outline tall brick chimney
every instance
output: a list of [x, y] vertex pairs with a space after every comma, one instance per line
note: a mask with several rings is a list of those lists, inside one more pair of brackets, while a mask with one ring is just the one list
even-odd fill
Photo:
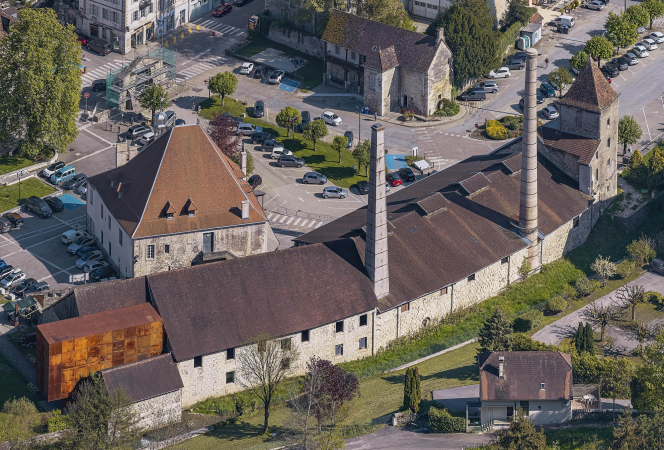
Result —
[[366, 237], [365, 264], [368, 274], [374, 286], [374, 292], [379, 299], [389, 294], [388, 240], [387, 229], [386, 194], [384, 132], [384, 127], [380, 124], [376, 124], [371, 127], [371, 155]]
[[537, 105], [536, 101], [537, 67], [537, 50], [533, 48], [526, 49], [527, 56], [526, 65], [526, 81], [524, 99], [524, 130], [522, 138], [522, 160], [520, 198], [519, 226], [520, 234], [531, 243], [528, 249], [528, 261], [531, 271], [540, 268], [538, 237], [538, 211], [537, 176]]

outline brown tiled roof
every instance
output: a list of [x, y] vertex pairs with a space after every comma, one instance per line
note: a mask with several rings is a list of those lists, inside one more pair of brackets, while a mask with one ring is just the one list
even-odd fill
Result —
[[592, 159], [600, 144], [599, 140], [594, 139], [583, 136], [570, 133], [547, 127], [539, 127], [538, 134], [544, 145], [551, 149], [577, 156], [581, 164], [588, 165]]
[[[198, 124], [172, 128], [120, 169], [116, 169], [91, 177], [89, 182], [101, 197], [109, 211], [131, 237], [141, 237], [186, 232], [250, 223], [265, 222], [266, 218], [249, 184], [240, 178], [244, 177], [238, 166], [223, 154]], [[248, 199], [251, 204], [248, 222], [241, 219], [241, 202]], [[173, 220], [166, 219], [165, 206], [169, 200], [176, 212]], [[119, 183], [131, 185], [122, 196], [118, 196], [117, 187]], [[188, 215], [190, 200], [196, 204], [196, 213], [193, 218]], [[111, 180], [115, 181], [111, 187]]]
[[[527, 401], [532, 400], [571, 400], [573, 396], [572, 364], [570, 355], [560, 352], [544, 352], [528, 351], [526, 352], [495, 352], [488, 354], [480, 355], [480, 399], [485, 401], [504, 400], [514, 401], [519, 400]], [[504, 379], [499, 379], [499, 360], [500, 356], [504, 357]], [[541, 383], [545, 383], [545, 389], [541, 390]]]
[[151, 358], [102, 370], [101, 372], [108, 391], [112, 392], [121, 385], [131, 401], [135, 403], [175, 391], [183, 387], [183, 383], [178, 369], [170, 353]]
[[491, 184], [490, 180], [481, 172], [475, 174], [464, 180], [459, 183], [465, 190], [469, 195], [472, 195], [483, 189], [487, 187]]
[[507, 168], [509, 174], [515, 173], [521, 170], [521, 158], [520, 153], [519, 153], [508, 158], [503, 161], [503, 165]]
[[195, 266], [185, 269], [149, 275], [148, 279], [155, 306], [164, 320], [167, 337], [176, 362], [242, 345], [262, 334], [280, 336], [318, 327], [371, 309], [376, 306], [376, 296], [352, 241], [344, 240], [335, 243], [298, 247], [231, 260]]
[[[399, 65], [423, 72], [428, 71], [439, 47], [445, 52], [447, 61], [451, 58], [451, 53], [443, 42], [437, 47], [435, 37], [426, 35], [381, 23], [337, 10], [331, 9], [328, 23], [322, 36], [322, 40], [348, 48], [366, 57], [364, 67], [379, 71]], [[396, 60], [393, 60], [392, 51]], [[393, 46], [393, 51], [389, 50]]]
[[92, 283], [74, 288], [72, 295], [76, 304], [78, 316], [83, 316], [97, 313], [113, 309], [123, 308], [129, 306], [139, 305], [148, 301], [149, 297], [146, 286], [146, 281], [144, 277], [138, 277], [129, 279], [107, 281], [102, 283]]
[[589, 58], [585, 65], [568, 91], [559, 103], [569, 106], [596, 112], [602, 112], [614, 102], [620, 95], [612, 88], [595, 63]]
[[536, 12], [531, 18], [529, 22], [532, 23], [537, 23], [542, 24], [543, 20], [544, 20], [543, 16]]
[[[161, 317], [149, 303], [142, 304], [88, 315], [39, 325], [38, 327], [45, 340], [50, 344], [82, 337], [126, 328], [161, 321]], [[104, 289], [111, 289], [107, 285]]]
[[421, 209], [427, 214], [431, 214], [442, 209], [445, 209], [449, 203], [441, 193], [438, 192], [424, 199], [417, 202]]
[[0, 10], [0, 39], [9, 36], [9, 31], [11, 24], [20, 21], [12, 15], [17, 11], [13, 6], [4, 10]]

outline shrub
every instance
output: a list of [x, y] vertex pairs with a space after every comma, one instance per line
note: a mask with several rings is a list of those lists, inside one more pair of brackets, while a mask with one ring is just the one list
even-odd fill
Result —
[[664, 306], [664, 301], [662, 296], [663, 295], [659, 293], [654, 291], [649, 291], [644, 294], [644, 299], [645, 297], [646, 301], [650, 302], [656, 305]]
[[507, 139], [507, 131], [505, 127], [499, 122], [495, 120], [488, 120], [485, 127], [487, 136], [493, 139], [498, 140]]
[[423, 157], [419, 156], [414, 157], [411, 155], [407, 155], [405, 158], [407, 165], [412, 166], [414, 162], [419, 161], [424, 159]]
[[532, 310], [525, 313], [518, 317], [514, 320], [513, 327], [514, 331], [519, 332], [527, 332], [540, 325], [543, 318], [543, 312], [536, 310]]
[[452, 100], [446, 99], [442, 99], [438, 105], [438, 110], [433, 114], [440, 116], [447, 117], [451, 117], [456, 115], [460, 112], [460, 108], [459, 104]]
[[512, 351], [559, 351], [562, 349], [560, 347], [553, 345], [548, 345], [534, 340], [530, 337], [522, 333], [515, 333], [513, 336]]
[[576, 299], [578, 293], [574, 287], [570, 285], [565, 285], [565, 286], [562, 290], [559, 295], [563, 297], [565, 300], [570, 301]]
[[506, 116], [501, 119], [501, 120], [504, 125], [511, 130], [517, 130], [521, 124], [521, 121], [519, 117], [515, 116]]
[[439, 409], [432, 406], [429, 410], [428, 414], [430, 430], [434, 432], [449, 433], [465, 432], [465, 419], [461, 417], [453, 417], [445, 408]]
[[62, 430], [67, 429], [69, 425], [66, 416], [61, 415], [61, 410], [55, 408], [51, 413], [51, 415], [47, 421], [47, 429], [49, 433], [50, 433]]
[[544, 308], [548, 313], [553, 314], [558, 314], [564, 311], [567, 307], [567, 302], [564, 298], [560, 296], [556, 296], [548, 300], [545, 305]]
[[635, 264], [633, 260], [629, 259], [626, 259], [616, 265], [615, 270], [615, 276], [621, 279], [625, 278], [633, 272], [635, 268]]
[[601, 284], [596, 280], [588, 279], [587, 277], [583, 277], [576, 280], [575, 287], [579, 295], [580, 296], [584, 297], [589, 295], [595, 291], [600, 288]]

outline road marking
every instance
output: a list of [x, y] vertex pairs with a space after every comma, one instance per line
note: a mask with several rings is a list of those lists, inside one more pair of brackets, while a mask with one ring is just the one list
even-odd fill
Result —
[[[52, 278], [55, 280], [55, 275], [57, 275], [64, 272], [70, 275], [72, 274], [68, 271], [77, 267], [75, 265], [65, 269], [63, 269], [57, 272], [50, 274], [49, 275], [38, 280], [38, 282], [41, 282], [47, 279]], [[56, 267], [58, 267], [54, 265], [55, 264], [52, 264]]]
[[279, 222], [279, 223], [283, 223], [288, 217], [289, 216], [283, 216], [283, 217]]
[[106, 143], [112, 146], [114, 145], [113, 143], [93, 133], [92, 132], [91, 130], [87, 129], [83, 130], [85, 131], [93, 136]]
[[74, 160], [69, 163], [71, 165], [74, 163], [95, 155], [102, 152], [112, 148], [114, 147], [114, 145], [110, 145], [112, 146], [109, 146], [99, 150], [87, 155], [80, 158]]
[[323, 225], [323, 222], [322, 221], [320, 222], [316, 225], [316, 228], [321, 227], [319, 226]]
[[295, 226], [299, 224], [299, 223], [302, 219], [303, 218], [299, 218], [292, 224]]
[[286, 223], [286, 225], [289, 225], [295, 218], [296, 217], [291, 217]]
[[299, 200], [303, 202], [305, 201], [300, 197], [298, 197]]
[[212, 20], [205, 20], [207, 21], [201, 23], [199, 24], [203, 27], [207, 27], [210, 23], [211, 24], [215, 22]]
[[273, 218], [274, 213], [269, 213], [268, 216], [268, 220], [271, 220], [272, 216]]
[[652, 142], [652, 137], [649, 128], [647, 120], [647, 117], [645, 111], [645, 107], [642, 108], [642, 109], [644, 116], [644, 117], [646, 124], [647, 129], [649, 136], [650, 141]]

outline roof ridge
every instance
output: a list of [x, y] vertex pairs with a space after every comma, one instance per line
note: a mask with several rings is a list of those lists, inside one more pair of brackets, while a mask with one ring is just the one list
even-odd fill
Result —
[[108, 373], [113, 372], [120, 369], [142, 365], [146, 363], [150, 363], [160, 359], [167, 359], [168, 356], [173, 363], [172, 351], [167, 353], [163, 353], [159, 355], [145, 359], [123, 364], [117, 366], [113, 366], [105, 369], [102, 369], [101, 372]]
[[416, 31], [410, 30], [393, 25], [382, 22], [377, 21], [363, 16], [349, 13], [335, 8], [331, 8], [330, 11], [332, 13], [342, 13], [346, 15], [359, 18], [363, 20], [375, 22], [379, 23], [383, 26], [394, 28], [401, 31], [409, 32], [421, 35], [424, 37], [434, 37], [424, 33], [420, 33]]

